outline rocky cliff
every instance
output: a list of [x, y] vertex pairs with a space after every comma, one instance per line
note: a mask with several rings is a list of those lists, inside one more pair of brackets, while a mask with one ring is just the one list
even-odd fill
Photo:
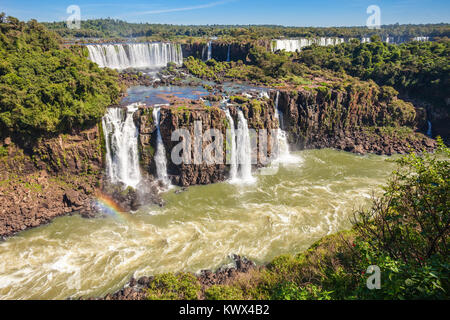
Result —
[[[255, 43], [245, 42], [236, 42], [216, 41], [211, 42], [212, 50], [212, 59], [215, 59], [217, 61], [227, 61], [228, 57], [230, 58], [230, 61], [237, 61], [241, 60], [245, 62], [247, 58], [248, 53]], [[205, 42], [202, 43], [199, 42], [195, 43], [187, 43], [181, 45], [184, 58], [191, 56], [200, 59], [205, 60], [207, 57], [207, 43]], [[269, 48], [269, 44], [263, 41], [262, 45]]]
[[87, 129], [51, 137], [43, 137], [36, 140], [25, 148], [9, 137], [0, 140], [2, 153], [0, 160], [0, 238], [8, 236], [31, 227], [35, 227], [48, 222], [55, 217], [70, 213], [77, 212], [86, 215], [90, 215], [91, 199], [96, 189], [100, 184], [103, 165], [99, 130], [97, 126]]
[[[209, 107], [197, 104], [192, 104], [187, 106], [180, 106], [162, 107], [161, 112], [161, 120], [160, 124], [162, 137], [166, 150], [168, 162], [168, 172], [173, 184], [184, 186], [203, 184], [208, 184], [226, 180], [228, 176], [229, 166], [224, 163], [220, 164], [208, 164], [204, 162], [200, 164], [194, 164], [194, 138], [195, 122], [201, 122], [201, 132], [203, 133], [210, 129], [217, 129], [221, 134], [223, 148], [221, 157], [226, 160], [226, 131], [229, 127], [224, 110], [216, 106]], [[238, 122], [237, 115], [237, 108], [241, 108], [248, 122], [249, 128], [253, 128], [258, 133], [260, 129], [278, 128], [278, 122], [275, 115], [274, 103], [268, 99], [263, 101], [248, 99], [229, 107], [230, 113], [234, 120], [236, 126]], [[151, 107], [140, 109], [136, 116], [140, 134], [140, 143], [141, 165], [144, 171], [154, 175], [157, 170], [153, 159], [156, 146], [156, 127], [153, 120]], [[172, 133], [179, 129], [186, 129], [191, 137], [191, 164], [175, 164], [171, 161], [171, 153], [174, 147], [183, 140], [171, 141]], [[202, 141], [202, 150], [204, 150], [211, 141]]]
[[[409, 151], [410, 147], [421, 152], [424, 148], [429, 151], [435, 149], [435, 141], [416, 131], [416, 129], [426, 126], [426, 111], [420, 108], [416, 108], [411, 104], [397, 98], [396, 93], [386, 87], [379, 87], [373, 83], [369, 82], [358, 85], [351, 85], [334, 88], [323, 86], [308, 87], [297, 90], [281, 90], [279, 100], [279, 109], [283, 112], [285, 129], [289, 132], [289, 141], [297, 149], [322, 148], [335, 148], [347, 151], [363, 154], [367, 152], [390, 155], [394, 153], [404, 153]], [[275, 93], [271, 93], [273, 99]]]

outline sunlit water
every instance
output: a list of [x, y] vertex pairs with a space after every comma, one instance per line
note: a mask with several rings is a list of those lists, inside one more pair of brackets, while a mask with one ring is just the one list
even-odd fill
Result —
[[387, 175], [396, 166], [379, 156], [360, 156], [332, 150], [315, 150], [294, 153], [304, 159], [296, 164], [281, 167], [276, 175], [255, 175], [257, 181], [254, 185], [242, 186], [226, 183], [205, 186], [191, 187], [188, 191], [177, 194], [173, 190], [164, 196], [167, 204], [164, 208], [154, 207], [144, 208], [132, 216], [127, 214], [120, 218], [86, 219], [76, 216], [58, 218], [48, 225], [26, 231], [0, 244], [0, 299], [60, 299], [83, 296], [101, 296], [114, 291], [125, 285], [131, 276], [136, 277], [172, 271], [189, 271], [196, 272], [202, 269], [213, 269], [230, 262], [227, 257], [233, 253], [243, 255], [260, 263], [266, 262], [280, 254], [301, 252], [325, 235], [349, 228], [353, 210], [367, 204], [373, 190], [380, 190], [379, 186], [385, 183]]

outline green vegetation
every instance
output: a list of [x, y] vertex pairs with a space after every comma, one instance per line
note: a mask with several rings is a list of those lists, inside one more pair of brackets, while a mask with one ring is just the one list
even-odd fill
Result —
[[0, 146], [0, 157], [4, 157], [8, 155], [8, 148], [3, 146]]
[[214, 285], [210, 287], [205, 291], [205, 296], [207, 300], [242, 300], [243, 298], [242, 291], [235, 287], [224, 285], [220, 286], [218, 285]]
[[375, 200], [370, 210], [359, 212], [355, 229], [361, 239], [357, 243], [358, 249], [362, 256], [366, 256], [371, 264], [380, 266], [388, 278], [381, 290], [371, 293], [366, 297], [404, 299], [420, 298], [429, 299], [443, 299], [448, 297], [450, 287], [448, 245], [450, 226], [450, 164], [448, 160], [450, 156], [450, 150], [439, 140], [438, 155], [425, 154], [421, 156], [412, 153], [398, 160], [400, 166], [399, 170], [394, 172], [382, 198]]
[[[189, 298], [202, 297], [213, 300], [230, 299], [321, 300], [344, 299], [448, 299], [450, 295], [450, 259], [448, 255], [448, 247], [450, 231], [450, 161], [450, 150], [438, 139], [439, 147], [435, 154], [409, 154], [396, 161], [399, 165], [398, 170], [393, 172], [381, 198], [374, 199], [370, 208], [355, 213], [354, 227], [350, 230], [323, 238], [306, 251], [297, 255], [284, 255], [276, 258], [264, 268], [257, 268], [241, 274], [224, 285], [216, 285], [202, 289], [193, 276], [165, 274], [163, 282], [158, 276], [149, 291], [149, 298]], [[378, 266], [381, 272], [381, 289], [369, 290], [366, 285], [370, 274], [364, 274], [372, 264]]]
[[186, 67], [190, 73], [200, 78], [215, 81], [219, 81], [223, 80], [227, 78], [230, 79], [251, 80], [256, 78], [252, 72], [256, 72], [259, 70], [253, 66], [245, 65], [241, 61], [237, 62], [218, 62], [213, 59], [209, 60], [205, 62], [190, 56], [184, 61], [184, 67]]
[[194, 275], [187, 273], [182, 273], [175, 275], [170, 273], [166, 273], [155, 277], [148, 291], [148, 298], [152, 300], [173, 300], [177, 299], [184, 300], [193, 300], [198, 299], [198, 293], [201, 287], [197, 279]]
[[426, 100], [443, 104], [447, 95], [450, 84], [450, 62], [449, 58], [450, 50], [450, 41], [446, 39], [438, 42], [415, 42], [398, 45], [391, 45], [378, 41], [370, 43], [359, 43], [359, 41], [327, 47], [313, 46], [304, 49], [297, 57], [298, 61], [303, 63], [312, 68], [327, 68], [341, 73], [345, 72], [350, 75], [359, 77], [364, 80], [373, 79], [378, 85], [385, 85], [394, 87], [400, 92]]
[[54, 33], [49, 31], [42, 25], [33, 20], [27, 23], [22, 22], [12, 17], [5, 18], [1, 13], [0, 18], [0, 54], [2, 58], [0, 62], [0, 131], [11, 131], [37, 134], [58, 132], [99, 120], [103, 115], [106, 107], [118, 100], [120, 91], [117, 80], [117, 72], [110, 70], [103, 70], [83, 56], [80, 46], [70, 50], [62, 47], [60, 38]]
[[276, 54], [268, 51], [264, 48], [258, 46], [251, 49], [248, 57], [250, 60], [246, 65], [242, 61], [234, 62], [218, 62], [212, 59], [205, 62], [191, 56], [184, 60], [184, 65], [190, 73], [200, 78], [219, 82], [231, 79], [257, 82], [261, 84], [272, 85], [278, 82], [298, 82], [305, 84], [310, 82], [300, 77], [311, 73], [310, 69], [293, 61], [290, 55], [286, 53], [282, 53]]

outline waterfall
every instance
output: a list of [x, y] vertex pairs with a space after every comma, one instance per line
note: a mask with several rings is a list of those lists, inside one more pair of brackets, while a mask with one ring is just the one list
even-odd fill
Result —
[[427, 136], [431, 138], [432, 138], [432, 125], [430, 121], [427, 121], [428, 127], [427, 132]]
[[133, 44], [109, 44], [87, 45], [90, 60], [96, 63], [101, 67], [107, 67], [120, 70], [128, 68], [156, 68], [165, 67], [169, 62], [173, 62], [179, 65], [181, 65], [183, 61], [183, 57], [181, 48], [179, 44], [165, 43], [137, 43]]
[[254, 178], [251, 173], [252, 167], [252, 152], [251, 143], [247, 120], [245, 118], [242, 111], [238, 109], [238, 125], [237, 146], [236, 150], [238, 163], [239, 164], [238, 177], [242, 182], [246, 183], [250, 183], [254, 182]]
[[[287, 39], [276, 39], [272, 40], [272, 51], [283, 50], [290, 52], [301, 51], [305, 47], [310, 46], [314, 44], [321, 46], [337, 45], [345, 42], [349, 42], [353, 38], [321, 37], [319, 38], [309, 38]], [[397, 37], [383, 36], [382, 40], [388, 43], [400, 44], [406, 41], [429, 41], [430, 37], [426, 36], [414, 37]], [[361, 37], [359, 39], [361, 43], [370, 43], [371, 41], [370, 37]]]
[[141, 175], [139, 166], [138, 143], [138, 130], [133, 120], [133, 116], [137, 108], [138, 104], [130, 104], [126, 109], [120, 108], [109, 108], [102, 120], [103, 130], [106, 147], [106, 164], [107, 176], [112, 183], [122, 182], [127, 186], [136, 187], [141, 180]]
[[424, 42], [429, 41], [429, 37], [427, 36], [421, 36], [417, 37], [414, 37], [413, 40], [414, 41]]
[[207, 51], [207, 60], [211, 60], [212, 58], [212, 41], [210, 41], [208, 42]]
[[158, 179], [162, 181], [165, 185], [170, 186], [170, 181], [167, 172], [167, 165], [166, 152], [162, 138], [160, 130], [160, 117], [161, 115], [159, 106], [153, 109], [153, 119], [156, 125], [157, 135], [157, 146], [156, 153], [154, 159], [156, 164], [157, 174]]
[[279, 110], [279, 98], [281, 92], [277, 91], [275, 99], [275, 114], [279, 120], [279, 128], [277, 131], [277, 142], [278, 148], [277, 152], [278, 158], [274, 161], [277, 163], [294, 163], [299, 162], [300, 158], [297, 157], [290, 154], [290, 150], [287, 138], [287, 133], [284, 129], [284, 119], [283, 114], [281, 110]]
[[[236, 136], [233, 117], [232, 118], [228, 109], [225, 109], [226, 118], [227, 118], [229, 124], [229, 128], [227, 133], [227, 158], [229, 154], [228, 162], [230, 163], [230, 179], [233, 181], [237, 179], [237, 163], [236, 140]], [[228, 147], [229, 145], [230, 147], [229, 149]]]
[[315, 38], [309, 39], [311, 38], [290, 39], [274, 40], [272, 47], [273, 51], [284, 50], [290, 52], [301, 51], [305, 47], [313, 45], [311, 44], [316, 44], [320, 46], [324, 46], [335, 45], [346, 42], [344, 38], [328, 38], [322, 37], [320, 38]]
[[227, 62], [230, 62], [231, 60], [230, 53], [231, 47], [230, 43], [228, 46], [227, 53]]

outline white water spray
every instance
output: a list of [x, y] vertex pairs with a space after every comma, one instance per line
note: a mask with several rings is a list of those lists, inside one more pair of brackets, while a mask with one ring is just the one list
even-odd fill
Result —
[[138, 145], [138, 130], [133, 120], [133, 116], [137, 108], [138, 104], [130, 104], [126, 109], [122, 108], [109, 108], [102, 120], [103, 130], [107, 152], [106, 157], [106, 164], [107, 176], [112, 183], [122, 182], [127, 186], [136, 187], [141, 180], [141, 175], [139, 166]]
[[160, 119], [161, 115], [159, 106], [153, 109], [153, 119], [156, 125], [157, 135], [157, 148], [156, 153], [154, 159], [156, 164], [157, 174], [158, 179], [162, 181], [165, 185], [170, 186], [170, 181], [167, 172], [167, 165], [166, 152], [162, 138], [160, 130]]

